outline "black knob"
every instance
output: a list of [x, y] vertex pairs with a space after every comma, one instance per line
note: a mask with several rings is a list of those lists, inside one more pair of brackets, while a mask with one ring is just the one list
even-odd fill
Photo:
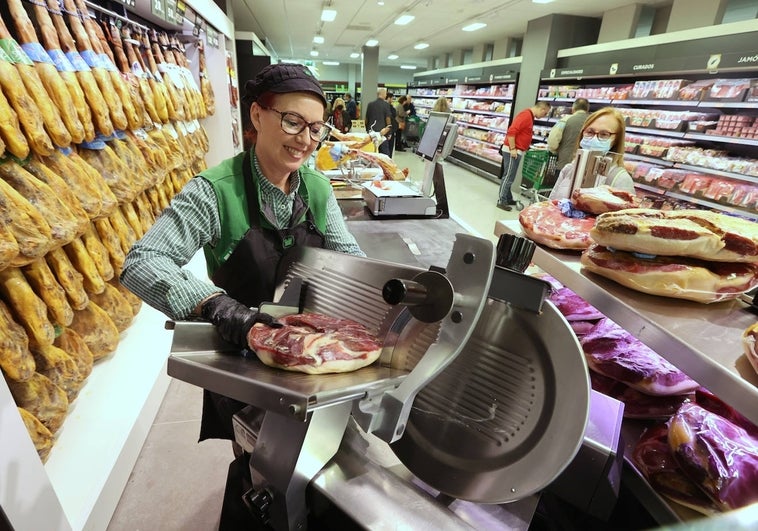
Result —
[[528, 239], [510, 234], [502, 234], [499, 239], [497, 247], [496, 265], [515, 271], [520, 272], [524, 272], [529, 265], [533, 256], [536, 246], [534, 242]]

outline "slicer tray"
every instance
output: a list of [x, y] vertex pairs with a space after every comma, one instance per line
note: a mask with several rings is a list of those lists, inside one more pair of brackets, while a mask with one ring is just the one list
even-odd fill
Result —
[[251, 352], [244, 356], [228, 349], [228, 345], [221, 342], [212, 326], [206, 323], [190, 322], [177, 322], [174, 328], [174, 339], [171, 355], [168, 360], [168, 375], [206, 389], [267, 410], [305, 420], [308, 412], [337, 403], [362, 398], [373, 388], [384, 388], [397, 386], [408, 373], [407, 371], [383, 367], [377, 363], [350, 373], [314, 375], [286, 371], [267, 367]]

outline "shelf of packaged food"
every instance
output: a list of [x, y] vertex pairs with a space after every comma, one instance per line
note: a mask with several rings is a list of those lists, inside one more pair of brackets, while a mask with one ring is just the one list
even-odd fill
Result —
[[497, 160], [490, 159], [474, 152], [469, 151], [460, 146], [455, 146], [451, 153], [451, 158], [455, 158], [456, 153], [465, 155], [474, 159], [479, 162], [481, 162], [491, 166], [495, 174], [499, 172], [501, 161]]
[[446, 97], [460, 98], [465, 99], [472, 99], [495, 100], [509, 102], [513, 101], [512, 97], [505, 96], [491, 95], [474, 95], [458, 94], [454, 94]]
[[670, 161], [665, 160], [650, 156], [629, 153], [625, 153], [624, 156], [625, 159], [655, 164], [662, 167], [673, 167], [674, 163]]
[[626, 126], [626, 132], [631, 132], [645, 134], [649, 134], [668, 137], [673, 138], [687, 138], [687, 133], [680, 131], [671, 130], [663, 129], [658, 129], [634, 126]]
[[741, 217], [753, 220], [754, 221], [758, 220], [758, 214], [754, 211], [742, 209], [705, 198], [701, 198], [694, 196], [655, 186], [651, 184], [635, 181], [634, 185], [636, 189], [646, 191], [661, 196], [696, 205]]
[[[705, 304], [641, 293], [584, 270], [581, 266], [578, 253], [556, 251], [538, 245], [532, 261], [598, 309], [637, 338], [743, 414], [753, 422], [758, 423], [758, 375], [743, 354], [741, 333], [755, 322], [755, 314], [751, 313], [748, 304], [739, 299], [711, 304]], [[505, 233], [524, 235], [517, 220], [500, 220], [495, 224], [495, 236]]]
[[[469, 127], [506, 134], [507, 130], [490, 127], [480, 124], [469, 122], [459, 119], [455, 122], [466, 127]], [[458, 114], [455, 111], [454, 114]]]
[[750, 139], [737, 137], [721, 136], [704, 134], [694, 133], [684, 133], [683, 139], [702, 140], [721, 143], [746, 145], [751, 146], [758, 146], [758, 139]]
[[467, 140], [475, 141], [475, 142], [494, 147], [498, 149], [499, 149], [501, 144], [491, 142], [473, 137], [471, 137], [461, 133], [459, 133], [459, 137], [465, 138]]
[[673, 166], [675, 168], [699, 172], [712, 175], [730, 178], [731, 179], [758, 184], [758, 176], [753, 176], [715, 169], [699, 166], [690, 165], [681, 163], [674, 163]]
[[[695, 100], [675, 100], [653, 99], [632, 99], [616, 98], [612, 99], [592, 98], [588, 98], [589, 103], [612, 105], [644, 105], [667, 106], [676, 106], [696, 108], [728, 108], [751, 109], [758, 109], [758, 102], [748, 101], [737, 101]], [[577, 98], [543, 97], [539, 97], [538, 101], [557, 102], [568, 102], [573, 103]]]
[[508, 118], [511, 116], [507, 113], [504, 113], [492, 111], [473, 109], [469, 109], [453, 108], [452, 111], [454, 113], [460, 113], [464, 112], [467, 113], [489, 115], [487, 116], [504, 117]]

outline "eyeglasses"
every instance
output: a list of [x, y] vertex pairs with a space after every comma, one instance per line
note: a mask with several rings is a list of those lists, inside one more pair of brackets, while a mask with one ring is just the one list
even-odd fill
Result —
[[588, 129], [583, 132], [583, 137], [586, 139], [590, 139], [596, 136], [600, 140], [604, 141], [609, 139], [613, 136], [617, 134], [616, 132], [602, 131], [596, 131], [592, 129]]
[[293, 135], [297, 135], [301, 133], [307, 128], [311, 139], [317, 142], [323, 141], [328, 135], [330, 130], [327, 124], [322, 121], [308, 122], [299, 114], [292, 112], [283, 112], [270, 107], [261, 106], [260, 107], [265, 110], [269, 110], [277, 113], [281, 116], [281, 120], [280, 124], [283, 131], [288, 134]]

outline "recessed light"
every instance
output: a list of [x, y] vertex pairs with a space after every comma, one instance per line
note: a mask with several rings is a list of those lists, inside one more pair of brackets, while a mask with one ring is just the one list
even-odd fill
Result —
[[408, 24], [415, 19], [415, 16], [408, 14], [404, 14], [394, 21], [394, 24], [399, 25], [406, 25]]
[[470, 32], [478, 30], [484, 28], [488, 24], [484, 23], [477, 22], [468, 25], [461, 28], [463, 32], [464, 31]]
[[391, 60], [395, 60], [399, 58], [400, 57], [396, 54], [391, 54], [387, 56], [387, 59]]
[[400, 68], [402, 69], [411, 70], [415, 70], [417, 67], [414, 65], [401, 65]]
[[429, 47], [430, 45], [427, 43], [422, 43], [424, 42], [414, 45], [414, 49], [419, 50], [421, 50]]
[[320, 35], [317, 35], [313, 37], [313, 42], [317, 44], [322, 44], [325, 42], [325, 38], [324, 37]]
[[334, 21], [336, 17], [337, 13], [337, 11], [336, 10], [328, 9], [323, 9], [322, 12], [321, 16], [321, 20], [327, 22]]
[[360, 53], [356, 52], [354, 52], [350, 54], [350, 58], [356, 58], [360, 57]]
[[322, 64], [328, 66], [337, 66], [341, 63], [338, 61], [322, 61]]
[[376, 39], [370, 39], [366, 41], [365, 45], [369, 47], [373, 47], [378, 45], [379, 43], [380, 42]]
[[319, 54], [320, 53], [316, 50], [312, 50], [311, 49], [310, 54], [313, 57], [317, 57]]
[[533, 3], [540, 4], [546, 4], [551, 3], [555, 0], [532, 0]]

